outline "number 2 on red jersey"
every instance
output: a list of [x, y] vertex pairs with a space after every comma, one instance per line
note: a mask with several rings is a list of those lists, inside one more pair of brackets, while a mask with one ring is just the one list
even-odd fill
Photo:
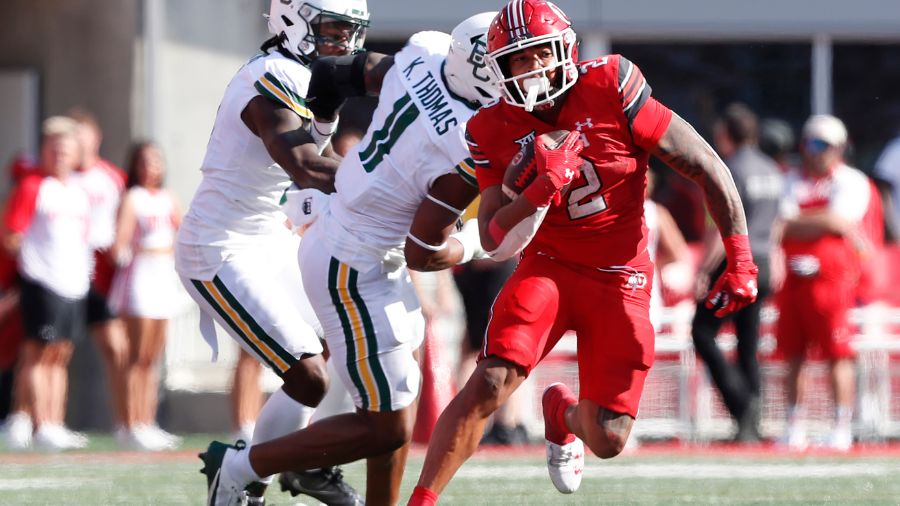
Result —
[[585, 184], [569, 191], [567, 202], [567, 210], [571, 220], [579, 219], [599, 213], [604, 212], [608, 207], [606, 202], [602, 195], [599, 193], [603, 185], [595, 166], [592, 162], [585, 160], [580, 169], [582, 175], [585, 180]]

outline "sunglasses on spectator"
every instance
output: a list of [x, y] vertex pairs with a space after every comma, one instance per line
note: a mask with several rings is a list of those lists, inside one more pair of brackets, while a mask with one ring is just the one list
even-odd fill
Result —
[[832, 147], [829, 143], [821, 139], [813, 139], [806, 139], [804, 142], [804, 147], [805, 151], [811, 154], [820, 154], [824, 152], [828, 149]]

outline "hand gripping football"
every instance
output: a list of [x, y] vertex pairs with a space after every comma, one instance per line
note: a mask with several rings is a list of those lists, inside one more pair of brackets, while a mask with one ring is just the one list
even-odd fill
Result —
[[[517, 197], [534, 179], [537, 174], [537, 167], [534, 150], [534, 141], [528, 141], [522, 145], [520, 149], [513, 157], [506, 169], [501, 189], [505, 197], [511, 201]], [[548, 149], [556, 149], [568, 135], [569, 131], [565, 130], [557, 130], [542, 134], [537, 137], [538, 142], [543, 142]]]

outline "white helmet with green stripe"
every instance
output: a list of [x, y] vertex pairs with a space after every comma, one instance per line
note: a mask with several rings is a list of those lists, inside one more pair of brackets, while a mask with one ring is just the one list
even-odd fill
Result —
[[[270, 9], [267, 17], [269, 30], [273, 35], [280, 37], [284, 48], [302, 60], [309, 61], [317, 57], [317, 46], [323, 42], [346, 47], [348, 53], [362, 49], [369, 20], [369, 15], [366, 0], [271, 0]], [[349, 24], [345, 32], [347, 35], [346, 40], [319, 35], [319, 24], [330, 21]]]

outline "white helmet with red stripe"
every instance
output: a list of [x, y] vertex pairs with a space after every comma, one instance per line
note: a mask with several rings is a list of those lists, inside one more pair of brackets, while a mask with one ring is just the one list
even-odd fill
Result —
[[[567, 16], [553, 3], [543, 0], [511, 0], [496, 16], [488, 32], [487, 51], [487, 60], [498, 81], [505, 100], [509, 103], [529, 110], [538, 105], [552, 105], [553, 101], [574, 85], [578, 76], [576, 35]], [[555, 63], [544, 68], [516, 76], [510, 74], [508, 59], [511, 54], [526, 48], [548, 44], [553, 52]]]

